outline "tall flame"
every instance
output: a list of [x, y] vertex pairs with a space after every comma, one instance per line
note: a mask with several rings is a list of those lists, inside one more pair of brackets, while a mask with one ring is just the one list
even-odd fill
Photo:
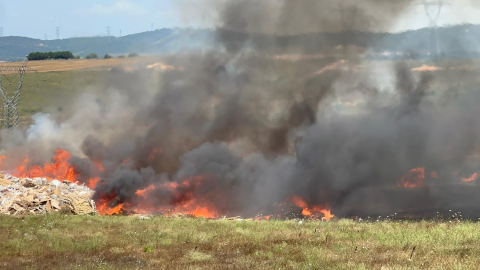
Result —
[[62, 149], [57, 149], [51, 163], [46, 163], [43, 167], [38, 165], [27, 166], [29, 160], [25, 159], [23, 165], [17, 167], [16, 171], [13, 175], [17, 177], [27, 177], [31, 178], [40, 177], [44, 177], [48, 179], [54, 179], [67, 180], [71, 182], [75, 182], [78, 175], [74, 170], [70, 163], [68, 162], [71, 156], [69, 152]]

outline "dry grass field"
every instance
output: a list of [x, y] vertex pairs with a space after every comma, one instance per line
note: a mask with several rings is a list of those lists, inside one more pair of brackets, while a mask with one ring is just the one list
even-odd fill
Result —
[[144, 220], [131, 216], [74, 216], [57, 214], [55, 215], [16, 217], [0, 216], [0, 269], [7, 269], [477, 269], [480, 264], [480, 224], [466, 221], [458, 222], [436, 222], [432, 221], [410, 222], [404, 221], [360, 222], [345, 220], [325, 222], [321, 221], [303, 221], [300, 225], [298, 220], [280, 221], [238, 221], [156, 217]]
[[[75, 70], [94, 69], [106, 69], [117, 66], [122, 66], [128, 68], [133, 68], [137, 66], [143, 66], [145, 67], [158, 61], [158, 58], [154, 57], [134, 57], [132, 58], [121, 58], [99, 59], [81, 59], [59, 60], [52, 60], [30, 61], [28, 63], [28, 67], [34, 69], [38, 72], [62, 72]], [[1, 63], [0, 65], [7, 65], [18, 66], [22, 65], [22, 62], [12, 62], [10, 63]], [[6, 72], [6, 74], [10, 74], [13, 72]]]

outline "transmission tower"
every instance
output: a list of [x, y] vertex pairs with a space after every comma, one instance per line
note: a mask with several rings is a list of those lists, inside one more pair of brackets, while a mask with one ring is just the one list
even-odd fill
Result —
[[56, 27], [56, 35], [57, 41], [59, 39], [60, 35], [60, 28], [58, 27]]
[[107, 27], [107, 37], [111, 36], [110, 35], [110, 27]]
[[[423, 4], [425, 11], [426, 14], [429, 20], [429, 26], [431, 29], [431, 49], [430, 47], [431, 54], [434, 54], [438, 56], [440, 53], [440, 47], [438, 35], [438, 27], [437, 22], [440, 16], [441, 11], [444, 5], [449, 5], [443, 0], [423, 0]], [[431, 12], [430, 7], [437, 7], [437, 8], [436, 12]]]
[[[28, 59], [26, 56], [21, 66], [0, 66], [0, 93], [3, 100], [3, 110], [1, 124], [2, 128], [17, 128], [19, 120], [18, 107], [20, 96], [22, 89], [23, 84], [23, 80], [27, 71], [37, 71], [26, 67]], [[2, 84], [1, 79], [2, 72], [14, 72], [14, 71], [18, 72], [18, 84], [12, 96], [9, 96]]]

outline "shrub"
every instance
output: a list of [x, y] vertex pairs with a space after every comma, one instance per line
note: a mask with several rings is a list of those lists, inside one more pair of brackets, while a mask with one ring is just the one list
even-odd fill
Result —
[[104, 57], [104, 59], [109, 59], [113, 57], [108, 54], [105, 54]]
[[98, 59], [98, 55], [94, 53], [91, 53], [87, 55], [86, 58], [87, 59]]
[[131, 53], [127, 56], [130, 57], [137, 57], [140, 56], [136, 53]]
[[118, 58], [125, 58], [125, 56], [123, 55], [119, 55]]

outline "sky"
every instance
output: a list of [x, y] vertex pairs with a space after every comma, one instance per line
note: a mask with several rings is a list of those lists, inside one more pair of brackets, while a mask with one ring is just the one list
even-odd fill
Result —
[[[0, 25], [3, 29], [3, 36], [24, 36], [42, 39], [47, 35], [47, 39], [56, 39], [56, 27], [60, 27], [60, 38], [107, 35], [107, 27], [110, 27], [110, 35], [119, 36], [121, 30], [122, 36], [151, 30], [152, 24], [154, 29], [177, 27], [193, 27], [197, 28], [214, 27], [214, 15], [208, 8], [208, 0], [143, 0], [139, 1], [129, 0], [42, 0], [0, 0]], [[438, 21], [439, 25], [467, 23], [480, 23], [480, 3], [474, 7], [471, 3], [480, 2], [480, 0], [445, 0], [451, 3], [443, 8]], [[413, 4], [399, 19], [392, 31], [397, 32], [429, 26], [429, 21], [422, 4], [423, 0], [418, 0], [418, 4]], [[434, 7], [430, 13], [435, 14]]]

